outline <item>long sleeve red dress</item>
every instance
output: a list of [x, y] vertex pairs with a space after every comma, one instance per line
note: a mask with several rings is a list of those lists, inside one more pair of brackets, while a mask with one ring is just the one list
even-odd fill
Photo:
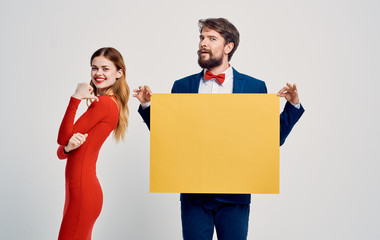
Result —
[[[108, 136], [117, 126], [119, 114], [118, 106], [115, 100], [114, 96], [101, 96], [98, 101], [94, 101], [83, 115], [74, 123], [76, 113], [81, 100], [72, 97], [70, 101], [60, 127], [58, 137], [58, 144], [65, 147], [72, 135], [79, 132], [83, 134], [88, 133], [86, 140], [80, 147], [68, 153], [66, 166], [65, 177], [66, 182], [65, 186], [66, 190], [65, 203], [62, 221], [58, 239], [61, 240], [90, 240], [93, 226], [101, 211], [103, 200], [102, 190], [96, 174], [96, 164], [100, 148]], [[59, 151], [63, 151], [63, 147], [58, 148], [58, 157], [65, 156]]]

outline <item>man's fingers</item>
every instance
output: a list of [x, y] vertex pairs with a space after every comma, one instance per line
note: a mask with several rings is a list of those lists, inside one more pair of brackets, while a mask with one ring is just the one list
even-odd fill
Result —
[[294, 104], [298, 104], [299, 102], [297, 90], [297, 88], [296, 84], [294, 84], [286, 83], [286, 86], [281, 89], [277, 94], [279, 97], [283, 97], [288, 101]]
[[145, 92], [143, 93], [149, 92], [151, 94], [152, 92], [149, 86], [145, 85], [144, 86], [140, 86], [136, 89], [133, 90], [133, 92], [139, 93], [141, 92]]
[[288, 87], [283, 87], [278, 93], [278, 95], [282, 95], [284, 92], [288, 90]]
[[152, 95], [152, 92], [149, 86], [145, 85], [144, 87], [147, 93], [146, 94]]
[[149, 101], [149, 98], [145, 97], [147, 96], [151, 96], [152, 94], [152, 92], [148, 85], [144, 85], [144, 86], [140, 86], [136, 89], [135, 89], [132, 91], [136, 93], [131, 96], [138, 98], [137, 99], [141, 101], [139, 102], [144, 102]]
[[288, 91], [291, 95], [292, 94], [294, 93], [294, 89], [290, 87], [287, 89], [287, 93]]
[[287, 85], [291, 91], [296, 92], [294, 91], [298, 91], [297, 90], [296, 84], [293, 84], [287, 83]]

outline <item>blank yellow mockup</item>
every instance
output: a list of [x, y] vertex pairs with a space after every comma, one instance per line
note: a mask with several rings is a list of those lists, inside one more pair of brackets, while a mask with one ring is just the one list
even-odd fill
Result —
[[279, 124], [279, 97], [274, 94], [153, 94], [151, 101], [151, 119], [150, 123], [151, 139], [150, 168], [150, 192], [183, 193], [279, 193]]

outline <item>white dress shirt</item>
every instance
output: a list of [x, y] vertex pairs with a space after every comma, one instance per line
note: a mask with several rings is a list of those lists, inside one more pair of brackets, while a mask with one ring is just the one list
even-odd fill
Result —
[[223, 83], [222, 84], [220, 83], [214, 78], [211, 79], [206, 81], [204, 78], [205, 72], [206, 74], [207, 69], [204, 69], [203, 73], [203, 77], [200, 81], [200, 83], [198, 93], [233, 93], [233, 70], [231, 66], [227, 69], [227, 70], [223, 72], [225, 75], [225, 79]]

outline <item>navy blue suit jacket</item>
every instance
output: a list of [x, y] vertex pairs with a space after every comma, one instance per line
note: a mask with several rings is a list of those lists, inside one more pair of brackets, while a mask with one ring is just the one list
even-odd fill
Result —
[[[265, 82], [254, 78], [244, 74], [242, 74], [233, 69], [233, 93], [267, 93]], [[302, 105], [299, 110], [293, 106], [288, 102], [287, 102], [280, 116], [280, 146], [284, 143], [291, 130], [303, 113], [304, 111]], [[245, 204], [250, 203], [251, 198], [251, 194], [189, 194], [181, 193], [181, 200], [201, 200], [207, 198], [214, 198], [219, 201], [224, 202]], [[203, 76], [203, 71], [199, 73], [192, 75], [176, 81], [175, 82], [172, 88], [172, 93], [198, 93], [199, 86]], [[139, 112], [140, 114], [149, 128], [150, 128], [150, 107], [142, 109], [140, 105]]]

